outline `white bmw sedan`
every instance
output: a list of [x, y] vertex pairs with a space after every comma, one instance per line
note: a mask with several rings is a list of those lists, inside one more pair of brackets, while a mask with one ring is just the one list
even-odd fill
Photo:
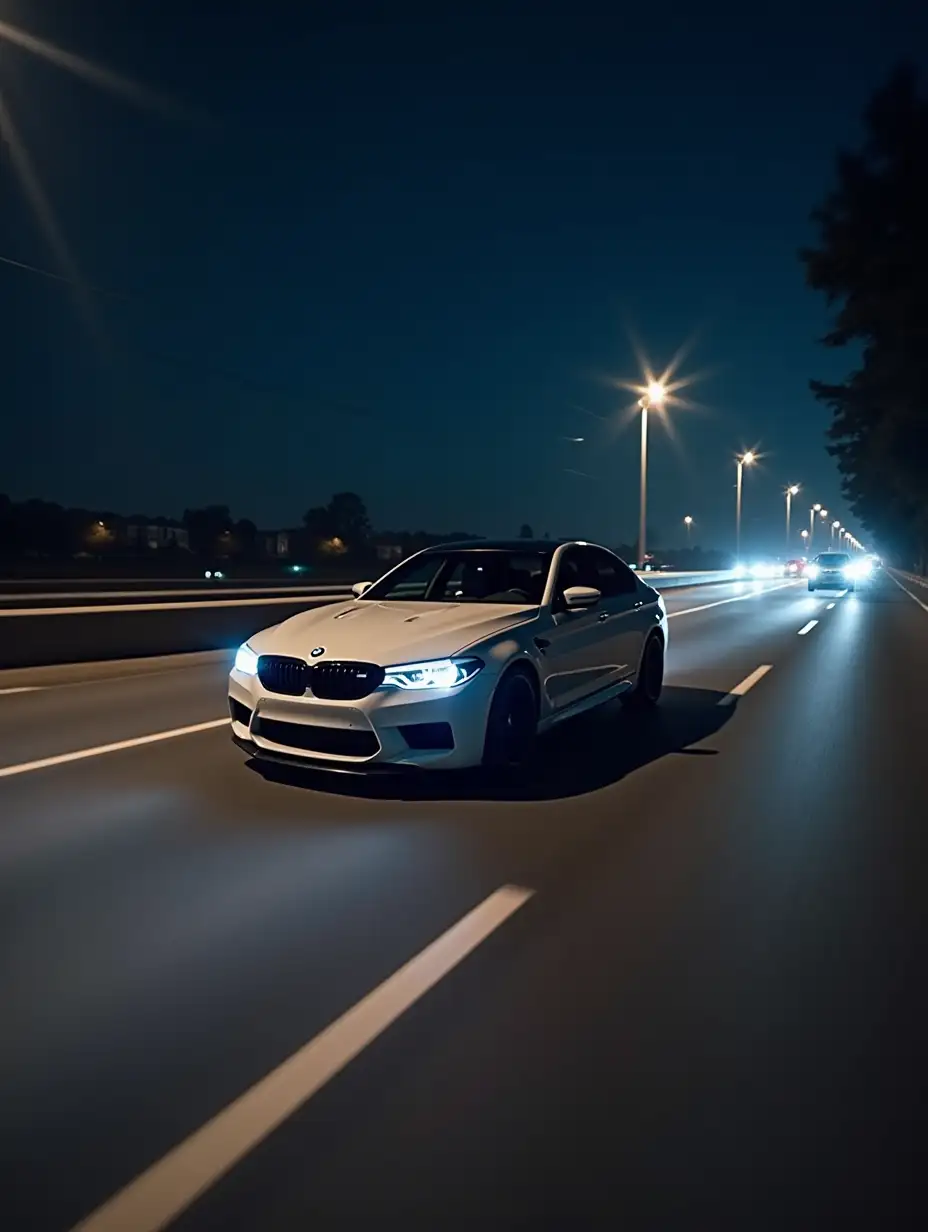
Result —
[[239, 649], [228, 684], [233, 741], [254, 758], [352, 771], [407, 767], [446, 768], [523, 765], [530, 757], [537, 735], [560, 722], [619, 696], [633, 705], [652, 706], [661, 694], [668, 625], [663, 598], [607, 549], [578, 541], [476, 541], [430, 548], [403, 561], [374, 584], [357, 583], [352, 600], [310, 609], [254, 636]]

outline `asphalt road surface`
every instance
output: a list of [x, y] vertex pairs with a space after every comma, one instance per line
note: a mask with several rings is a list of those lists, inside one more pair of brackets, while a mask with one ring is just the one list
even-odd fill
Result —
[[21, 673], [0, 680], [0, 695], [0, 1228], [97, 1232], [346, 1229], [804, 1228], [924, 1226], [925, 1089], [928, 775], [928, 607], [885, 574], [859, 594], [810, 593], [794, 584], [712, 586], [665, 596], [672, 616], [667, 686], [659, 712], [643, 720], [608, 708], [553, 733], [525, 787], [502, 792], [471, 776], [398, 784], [317, 775], [281, 782], [259, 773], [228, 741], [221, 657]]

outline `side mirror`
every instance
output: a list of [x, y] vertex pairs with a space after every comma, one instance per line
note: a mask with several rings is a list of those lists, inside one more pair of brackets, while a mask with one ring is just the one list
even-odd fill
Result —
[[363, 581], [354, 584], [351, 589], [354, 597], [359, 598], [371, 587], [372, 583], [368, 581]]
[[564, 591], [564, 600], [567, 610], [582, 610], [594, 607], [599, 603], [602, 597], [601, 591], [593, 587], [581, 586], [573, 586]]

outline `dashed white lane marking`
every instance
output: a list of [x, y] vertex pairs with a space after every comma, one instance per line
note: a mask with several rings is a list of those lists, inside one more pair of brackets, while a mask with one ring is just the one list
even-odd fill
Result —
[[798, 635], [803, 636], [809, 633], [819, 622], [817, 619], [811, 620], [798, 631]]
[[0, 778], [9, 777], [127, 749], [146, 745], [223, 726], [228, 726], [230, 721], [227, 717], [157, 733], [40, 759], [12, 766], [0, 767]]
[[506, 921], [534, 894], [530, 889], [507, 885], [497, 890], [328, 1027], [76, 1226], [73, 1232], [155, 1232], [164, 1228], [317, 1092]]
[[925, 611], [928, 612], [928, 605], [919, 598], [898, 580], [893, 574], [889, 575], [896, 584]]
[[675, 612], [671, 612], [666, 615], [668, 619], [690, 614], [734, 602], [742, 601], [760, 596], [790, 586], [794, 586], [796, 582], [790, 581], [776, 586], [770, 587], [757, 591], [753, 591], [747, 594], [731, 597]]
[[826, 609], [824, 610], [831, 610], [836, 606], [835, 602], [831, 602], [826, 605]]
[[0, 689], [0, 695], [20, 694], [34, 691], [38, 691], [41, 686], [22, 686], [18, 687], [10, 687]]
[[772, 664], [761, 665], [752, 672], [719, 701], [717, 705], [731, 705], [739, 697], [743, 696], [771, 670]]

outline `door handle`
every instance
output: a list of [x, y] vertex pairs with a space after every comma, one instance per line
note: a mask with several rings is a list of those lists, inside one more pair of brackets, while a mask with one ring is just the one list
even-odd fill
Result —
[[547, 639], [536, 637], [534, 639], [534, 643], [537, 648], [543, 655], [550, 646], [550, 641]]

